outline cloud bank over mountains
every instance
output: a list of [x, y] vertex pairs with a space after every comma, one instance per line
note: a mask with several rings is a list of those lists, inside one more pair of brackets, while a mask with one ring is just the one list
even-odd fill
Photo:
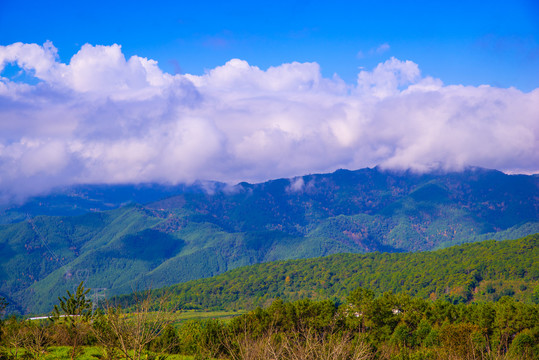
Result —
[[[441, 80], [422, 75], [417, 63], [391, 58], [369, 71], [359, 71], [356, 84], [346, 84], [338, 76], [323, 78], [317, 63], [287, 63], [264, 70], [236, 58], [199, 76], [186, 74], [173, 75], [163, 72], [156, 61], [137, 56], [126, 59], [119, 45], [105, 46], [84, 45], [66, 64], [59, 61], [54, 45], [48, 42], [43, 45], [18, 43], [0, 47], [0, 203], [47, 191], [56, 186], [84, 183], [190, 182], [199, 179], [218, 180], [227, 182], [254, 181], [348, 168], [352, 169], [377, 165], [389, 168], [428, 171], [432, 169], [457, 170], [469, 165], [498, 169], [510, 172], [539, 172], [539, 88], [526, 94], [514, 88], [504, 89], [487, 86], [444, 85]], [[18, 65], [22, 73], [8, 77], [6, 69]]]

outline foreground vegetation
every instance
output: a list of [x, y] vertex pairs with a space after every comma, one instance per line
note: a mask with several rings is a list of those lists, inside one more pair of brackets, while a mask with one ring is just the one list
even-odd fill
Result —
[[[215, 277], [160, 290], [139, 292], [112, 299], [93, 309], [82, 281], [76, 290], [59, 298], [50, 317], [39, 320], [25, 320], [13, 317], [0, 321], [0, 359], [156, 359], [232, 359], [245, 359], [406, 360], [478, 359], [487, 360], [539, 359], [539, 233], [517, 240], [466, 244], [433, 252], [405, 254], [346, 254], [317, 259], [270, 263], [240, 269]], [[0, 297], [0, 316], [8, 303]], [[205, 313], [193, 312], [193, 308], [206, 309]]]
[[539, 359], [539, 304], [518, 302], [509, 297], [502, 297], [496, 302], [456, 304], [441, 300], [434, 301], [390, 292], [377, 296], [370, 289], [358, 288], [351, 292], [345, 302], [301, 300], [293, 302], [275, 301], [267, 308], [259, 308], [228, 320], [204, 319], [176, 321], [176, 314], [168, 309], [164, 298], [160, 298], [157, 305], [150, 292], [138, 293], [137, 300], [129, 312], [120, 307], [109, 305], [92, 313], [90, 303], [85, 297], [87, 292], [81, 284], [76, 292], [62, 298], [50, 320], [32, 321], [11, 318], [1, 322], [0, 359], [30, 358], [35, 359], [222, 359], [418, 359], [495, 359]]

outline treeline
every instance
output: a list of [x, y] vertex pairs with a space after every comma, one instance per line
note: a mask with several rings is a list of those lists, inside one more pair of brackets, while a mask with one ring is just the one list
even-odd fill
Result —
[[[497, 301], [503, 296], [509, 296], [523, 302], [539, 302], [539, 233], [516, 240], [496, 241], [492, 240], [479, 243], [470, 243], [432, 252], [404, 253], [339, 254], [326, 257], [265, 263], [236, 269], [214, 277], [179, 284], [155, 291], [155, 296], [165, 293], [171, 294], [172, 305], [178, 309], [252, 309], [258, 306], [267, 306], [276, 298], [291, 301], [308, 298], [315, 300], [331, 299], [342, 302], [352, 290], [358, 287], [368, 288], [379, 294], [384, 292], [405, 293], [422, 298], [445, 300], [454, 304], [475, 301]], [[120, 296], [122, 302], [129, 304], [133, 295]]]
[[[195, 359], [243, 359], [247, 360], [290, 359], [355, 359], [377, 359], [381, 360], [414, 359], [438, 360], [455, 359], [527, 360], [539, 358], [539, 305], [519, 302], [509, 297], [503, 297], [497, 302], [454, 304], [440, 300], [435, 301], [389, 292], [376, 296], [373, 291], [357, 287], [341, 305], [329, 300], [313, 301], [308, 299], [291, 302], [276, 300], [267, 308], [259, 308], [226, 322], [218, 320], [197, 320], [174, 324], [172, 312], [167, 311], [162, 300], [157, 307], [150, 297], [152, 293], [139, 294], [132, 313], [128, 313], [120, 307], [110, 306], [92, 313], [83, 288], [79, 288], [76, 293], [63, 298], [52, 319], [39, 322], [22, 321], [12, 318], [1, 323], [0, 359], [17, 359], [23, 352], [27, 358], [41, 359], [56, 346], [70, 346], [69, 358], [78, 359], [87, 346], [98, 346], [101, 352], [93, 358], [108, 359], [163, 359], [172, 354], [192, 355]], [[78, 315], [65, 317], [60, 315]]]

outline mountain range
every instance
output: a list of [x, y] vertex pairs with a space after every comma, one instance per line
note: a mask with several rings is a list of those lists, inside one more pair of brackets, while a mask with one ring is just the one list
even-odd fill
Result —
[[160, 287], [216, 275], [237, 267], [276, 260], [319, 257], [337, 253], [414, 252], [437, 249], [463, 243], [489, 239], [514, 239], [539, 232], [539, 175], [508, 175], [495, 170], [469, 168], [461, 172], [437, 172], [429, 173], [397, 172], [366, 168], [354, 171], [340, 170], [330, 174], [315, 174], [254, 184], [240, 183], [234, 186], [216, 182], [200, 182], [189, 186], [137, 185], [87, 185], [58, 190], [53, 194], [31, 199], [20, 205], [4, 207], [0, 213], [0, 276], [0, 296], [7, 297], [13, 312], [36, 313], [49, 311], [57, 298], [83, 281], [98, 294], [112, 295], [129, 292], [140, 287]]

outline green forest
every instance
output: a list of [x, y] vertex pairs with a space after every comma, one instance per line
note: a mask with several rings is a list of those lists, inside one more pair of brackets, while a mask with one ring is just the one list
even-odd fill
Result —
[[[92, 289], [106, 289], [108, 296], [129, 293], [143, 282], [157, 288], [214, 276], [239, 267], [282, 260], [314, 258], [340, 253], [367, 254], [360, 258], [339, 255], [328, 260], [337, 266], [320, 263], [323, 268], [312, 281], [308, 272], [300, 276], [291, 273], [289, 283], [281, 280], [279, 270], [269, 270], [272, 278], [259, 282], [264, 291], [257, 295], [247, 294], [255, 305], [267, 305], [277, 296], [291, 300], [303, 298], [308, 294], [297, 294], [312, 289], [324, 297], [332, 294], [342, 299], [353, 286], [367, 286], [377, 291], [408, 291], [418, 285], [413, 282], [427, 282], [425, 288], [439, 297], [444, 295], [441, 282], [430, 283], [430, 274], [425, 274], [425, 279], [405, 279], [405, 284], [385, 279], [379, 285], [365, 268], [356, 268], [357, 263], [372, 261], [378, 272], [394, 271], [382, 265], [383, 258], [407, 271], [407, 261], [416, 257], [402, 258], [397, 255], [371, 255], [375, 252], [388, 253], [419, 252], [490, 239], [516, 239], [539, 232], [539, 210], [536, 199], [539, 176], [509, 175], [493, 170], [470, 168], [462, 172], [418, 174], [410, 172], [393, 172], [375, 168], [352, 171], [340, 170], [330, 174], [313, 174], [291, 179], [279, 179], [257, 184], [241, 183], [234, 186], [212, 183], [210, 192], [199, 187], [127, 186], [97, 186], [72, 188], [60, 193], [34, 199], [23, 205], [0, 210], [0, 272], [0, 296], [8, 298], [10, 310], [23, 314], [50, 312], [56, 298], [84, 281]], [[519, 282], [512, 285], [515, 296], [528, 296], [530, 291], [522, 293]], [[338, 277], [355, 279], [339, 291]], [[357, 273], [356, 278], [342, 265], [348, 261]], [[193, 299], [181, 303], [195, 305], [208, 301]], [[466, 299], [471, 297], [465, 290], [453, 289]], [[469, 273], [456, 273], [451, 276], [470, 277]], [[305, 186], [297, 189], [290, 186], [299, 182]], [[216, 296], [216, 307], [222, 301]], [[490, 284], [497, 290], [500, 284]]]
[[[154, 290], [149, 289], [108, 299], [97, 304], [91, 302], [90, 291], [82, 281], [76, 290], [59, 297], [51, 314], [35, 320], [6, 315], [0, 322], [0, 359], [194, 359], [381, 359], [420, 359], [431, 360], [454, 359], [539, 359], [539, 233], [519, 239], [465, 244], [432, 252], [391, 254], [383, 253], [334, 255], [323, 258], [272, 262], [236, 269], [214, 277]], [[5, 313], [7, 302], [4, 298], [0, 303], [0, 310]]]
[[[505, 295], [521, 302], [531, 303], [539, 301], [539, 233], [515, 240], [496, 241], [492, 240], [465, 244], [430, 252], [400, 253], [337, 254], [328, 257], [273, 262], [238, 268], [214, 277], [182, 283], [155, 291], [157, 298], [163, 293], [169, 293], [174, 307], [178, 309], [251, 309], [257, 306], [266, 306], [278, 298], [289, 301], [304, 299], [322, 300], [331, 299], [337, 303], [342, 302], [354, 288], [365, 287], [379, 294], [389, 291], [396, 293], [404, 293], [424, 299], [444, 300], [454, 304], [478, 301], [496, 301]], [[130, 303], [131, 295], [119, 297], [120, 302]]]

